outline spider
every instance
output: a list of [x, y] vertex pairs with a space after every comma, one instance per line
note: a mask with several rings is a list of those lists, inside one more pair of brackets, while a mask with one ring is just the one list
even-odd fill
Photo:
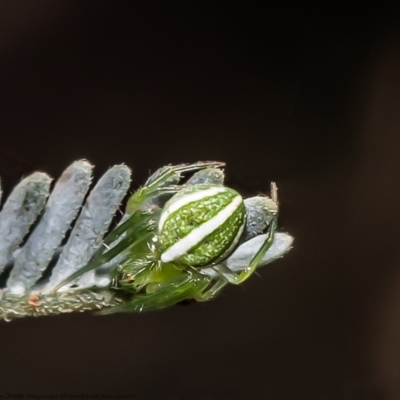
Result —
[[[199, 162], [192, 164], [184, 164], [160, 168], [128, 199], [126, 216], [117, 228], [109, 234], [104, 243], [89, 263], [56, 286], [52, 291], [65, 290], [67, 286], [86, 272], [95, 269], [99, 274], [104, 273], [104, 264], [113, 269], [109, 275], [112, 279], [109, 284], [111, 288], [127, 295], [128, 300], [119, 305], [102, 311], [104, 313], [146, 311], [163, 308], [187, 300], [207, 301], [213, 298], [229, 283], [239, 285], [249, 278], [259, 266], [270, 262], [286, 253], [291, 247], [292, 239], [289, 235], [276, 232], [279, 208], [276, 184], [271, 182], [271, 196], [258, 196], [245, 199], [236, 191], [224, 185], [223, 162]], [[182, 184], [182, 178], [185, 173], [194, 173], [187, 181]]]

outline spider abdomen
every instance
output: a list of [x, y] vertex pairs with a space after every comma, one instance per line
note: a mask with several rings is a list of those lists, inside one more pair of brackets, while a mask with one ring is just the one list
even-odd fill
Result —
[[178, 261], [186, 265], [197, 267], [206, 266], [226, 256], [232, 251], [242, 235], [245, 224], [246, 214], [242, 197], [234, 190], [223, 186], [205, 185], [195, 185], [182, 190], [167, 202], [160, 217], [159, 226], [159, 233], [161, 245], [161, 261], [165, 263]]

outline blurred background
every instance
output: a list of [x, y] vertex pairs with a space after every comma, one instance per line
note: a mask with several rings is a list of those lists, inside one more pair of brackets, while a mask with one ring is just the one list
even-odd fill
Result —
[[94, 164], [97, 178], [112, 165], [124, 162], [133, 169], [133, 188], [141, 184], [152, 170], [167, 164], [205, 160], [226, 161], [227, 184], [250, 196], [269, 191], [269, 181], [277, 181], [281, 203], [281, 229], [295, 235], [295, 247], [286, 257], [265, 268], [241, 287], [229, 287], [215, 301], [140, 315], [118, 315], [103, 317], [72, 315], [0, 323], [0, 394], [30, 395], [133, 395], [139, 400], [368, 399], [400, 399], [400, 259], [398, 225], [400, 221], [400, 48], [399, 9], [378, 4], [352, 9], [308, 2], [152, 1], [1, 1], [0, 6], [0, 174], [6, 195], [21, 178], [35, 170], [43, 170], [56, 177], [75, 159], [86, 158]]

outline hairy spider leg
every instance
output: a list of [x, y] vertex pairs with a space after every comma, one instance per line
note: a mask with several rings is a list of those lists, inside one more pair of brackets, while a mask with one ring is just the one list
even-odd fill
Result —
[[267, 234], [265, 241], [253, 257], [250, 262], [247, 268], [245, 268], [242, 272], [238, 273], [232, 272], [226, 267], [222, 264], [218, 265], [219, 271], [217, 268], [216, 271], [220, 273], [221, 279], [226, 281], [232, 284], [238, 285], [242, 283], [250, 277], [255, 271], [259, 265], [263, 257], [273, 243], [274, 237], [275, 232], [277, 228], [278, 213], [279, 209], [278, 197], [277, 192], [277, 186], [273, 181], [271, 184], [271, 198], [275, 203], [278, 206], [277, 211], [273, 212], [273, 217], [268, 227]]
[[[139, 207], [148, 200], [166, 193], [174, 194], [183, 187], [178, 185], [183, 173], [191, 172], [213, 167], [216, 168], [223, 166], [225, 163], [217, 162], [209, 162], [199, 162], [191, 164], [184, 164], [164, 167], [159, 169], [153, 174], [149, 178], [144, 185], [135, 192], [128, 201], [127, 208], [127, 212], [130, 213]], [[163, 187], [166, 191], [163, 193]]]
[[126, 233], [125, 237], [113, 247], [107, 251], [103, 252], [105, 247], [101, 247], [95, 254], [91, 261], [54, 287], [51, 292], [56, 292], [62, 287], [88, 271], [92, 270], [113, 259], [116, 255], [120, 254], [129, 247], [132, 249], [144, 242], [148, 240], [153, 236], [153, 232], [155, 228], [155, 223], [152, 219], [153, 213], [149, 212], [137, 211], [130, 216], [121, 226], [117, 228], [118, 232], [112, 232], [112, 240], [107, 238], [106, 242], [112, 243], [116, 239], [122, 234]]
[[268, 250], [271, 246], [273, 242], [274, 238], [274, 234], [276, 230], [277, 226], [277, 214], [271, 222], [270, 227], [269, 225], [267, 236], [263, 244], [254, 256], [250, 262], [249, 266], [245, 270], [238, 274], [235, 280], [234, 284], [240, 284], [246, 280], [252, 275], [259, 265], [263, 257]]
[[101, 314], [110, 314], [118, 312], [143, 312], [165, 308], [171, 306], [184, 300], [196, 298], [196, 296], [207, 288], [211, 282], [211, 278], [201, 274], [183, 273], [174, 278], [153, 287], [153, 291], [145, 294], [134, 296], [130, 301], [125, 304], [101, 311]]
[[201, 291], [200, 291], [193, 296], [196, 301], [202, 302], [210, 300], [216, 297], [220, 292], [228, 283], [228, 281], [222, 278], [220, 278], [210, 287], [206, 288]]
[[173, 166], [171, 165], [160, 168], [153, 173], [147, 180], [144, 186], [149, 186], [153, 183], [163, 181], [167, 184], [171, 184], [178, 183], [181, 178], [181, 174], [188, 172], [210, 168], [219, 168], [225, 166], [225, 163], [221, 162], [211, 161], [207, 161], [203, 162], [201, 161], [196, 163], [188, 164], [181, 164]]
[[172, 184], [168, 182], [168, 187], [172, 189], [170, 192], [166, 191], [144, 203], [144, 207], [149, 208], [161, 208], [169, 199], [174, 194], [185, 186], [187, 187], [191, 186], [202, 185], [215, 185], [222, 186], [224, 181], [224, 173], [221, 169], [214, 167], [208, 167], [193, 174], [193, 176], [188, 179], [184, 185], [177, 186], [177, 190], [173, 190], [174, 186], [179, 182], [179, 179], [171, 180]]
[[201, 184], [212, 185], [223, 185], [224, 181], [224, 172], [220, 168], [210, 167], [199, 171], [194, 174], [190, 177], [186, 183], [186, 186], [192, 186]]

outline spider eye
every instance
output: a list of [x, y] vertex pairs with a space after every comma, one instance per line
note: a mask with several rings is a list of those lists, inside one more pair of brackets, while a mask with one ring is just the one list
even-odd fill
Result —
[[242, 197], [234, 190], [223, 186], [205, 185], [195, 185], [180, 191], [166, 203], [160, 217], [159, 224], [159, 234], [161, 245], [161, 261], [165, 263], [178, 261], [186, 265], [197, 267], [204, 267], [225, 257], [230, 254], [237, 244], [243, 232], [246, 220], [246, 212]]

